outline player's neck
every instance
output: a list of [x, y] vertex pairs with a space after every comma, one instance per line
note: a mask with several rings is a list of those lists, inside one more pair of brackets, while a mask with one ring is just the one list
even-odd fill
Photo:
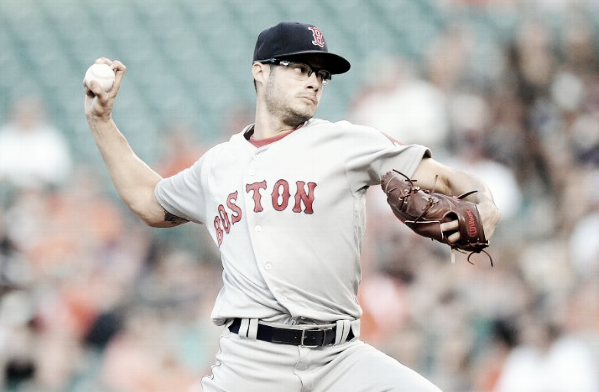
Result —
[[306, 122], [302, 122], [296, 125], [289, 125], [284, 123], [280, 121], [261, 121], [257, 117], [254, 129], [253, 138], [256, 140], [260, 140], [276, 138], [285, 135], [298, 129], [303, 126]]

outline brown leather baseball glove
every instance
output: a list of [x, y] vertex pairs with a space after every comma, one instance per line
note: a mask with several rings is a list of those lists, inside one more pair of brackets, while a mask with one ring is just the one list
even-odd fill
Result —
[[[381, 180], [381, 186], [387, 197], [387, 201], [396, 217], [406, 224], [411, 230], [420, 235], [448, 245], [453, 249], [469, 254], [467, 259], [470, 263], [470, 255], [482, 252], [488, 255], [493, 266], [493, 261], [490, 255], [484, 250], [489, 244], [485, 236], [478, 210], [475, 204], [463, 199], [476, 191], [472, 191], [458, 196], [450, 196], [422, 189], [415, 185], [415, 181], [398, 171], [393, 170], [385, 174]], [[458, 219], [460, 238], [457, 242], [450, 243], [447, 236], [441, 231], [440, 224]]]

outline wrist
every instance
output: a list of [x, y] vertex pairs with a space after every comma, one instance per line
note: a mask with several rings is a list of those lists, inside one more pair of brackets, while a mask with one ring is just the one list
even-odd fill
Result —
[[88, 123], [91, 125], [97, 124], [108, 123], [112, 122], [112, 117], [111, 113], [107, 113], [105, 114], [91, 114], [86, 116], [87, 118]]
[[485, 216], [492, 220], [493, 222], [497, 223], [501, 217], [501, 213], [497, 206], [492, 199], [486, 197], [485, 199], [476, 204], [480, 214]]

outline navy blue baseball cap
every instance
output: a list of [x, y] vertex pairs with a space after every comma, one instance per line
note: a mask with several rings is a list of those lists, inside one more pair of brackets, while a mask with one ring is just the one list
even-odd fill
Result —
[[347, 72], [351, 66], [349, 62], [344, 58], [340, 56], [329, 52], [325, 39], [320, 29], [312, 25], [295, 22], [282, 22], [261, 32], [257, 40], [254, 52], [254, 62], [259, 62], [274, 59], [285, 59], [290, 60], [306, 58], [318, 58], [322, 64], [321, 66], [333, 74], [339, 74]]

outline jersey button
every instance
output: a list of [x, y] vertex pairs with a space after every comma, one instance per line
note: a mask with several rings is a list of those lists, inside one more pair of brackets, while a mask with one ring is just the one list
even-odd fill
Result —
[[265, 269], [267, 270], [271, 270], [272, 268], [272, 264], [270, 263], [266, 263], [264, 266]]
[[248, 171], [248, 173], [250, 176], [254, 176], [255, 174], [255, 170], [252, 169]]
[[256, 232], [260, 232], [262, 231], [262, 227], [260, 225], [256, 225], [258, 226], [255, 226], [255, 230]]

